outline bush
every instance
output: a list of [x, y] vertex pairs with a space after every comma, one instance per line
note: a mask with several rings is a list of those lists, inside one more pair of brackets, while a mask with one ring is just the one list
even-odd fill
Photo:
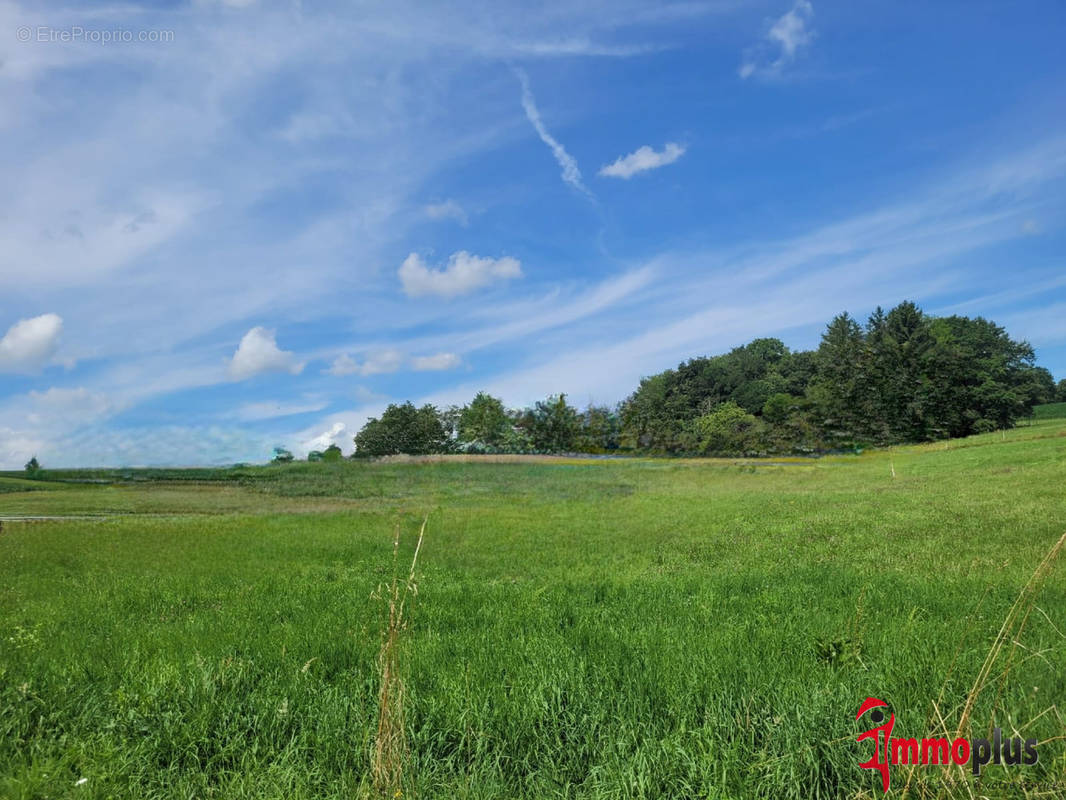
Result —
[[718, 406], [711, 412], [695, 419], [692, 424], [692, 431], [695, 435], [698, 452], [705, 454], [744, 454], [758, 451], [761, 447], [761, 435], [764, 427], [755, 416], [747, 412], [734, 402], [730, 401]]
[[273, 452], [272, 463], [290, 463], [294, 461], [294, 457], [292, 453], [286, 449], [281, 447], [275, 447]]

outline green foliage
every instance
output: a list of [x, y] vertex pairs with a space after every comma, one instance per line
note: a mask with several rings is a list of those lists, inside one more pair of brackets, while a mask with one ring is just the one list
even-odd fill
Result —
[[343, 459], [343, 455], [340, 447], [335, 444], [331, 444], [323, 451], [313, 450], [308, 453], [307, 462], [337, 462]]
[[274, 448], [272, 460], [272, 463], [279, 464], [284, 464], [294, 462], [294, 455], [288, 450], [280, 446]]
[[468, 405], [462, 408], [458, 418], [457, 437], [459, 442], [471, 444], [476, 443], [485, 449], [501, 448], [511, 428], [511, 422], [501, 400], [483, 392], [479, 392]]
[[519, 424], [520, 420], [518, 413], [508, 415], [512, 419], [512, 423], [508, 428], [504, 435], [499, 448], [499, 452], [521, 454], [530, 454], [535, 452], [534, 442], [528, 430]]
[[451, 439], [437, 408], [429, 404], [417, 409], [410, 401], [400, 405], [390, 404], [380, 418], [371, 418], [354, 438], [356, 448], [355, 455], [361, 457], [369, 457], [399, 454], [419, 455], [449, 452], [451, 448]]
[[41, 469], [39, 462], [35, 455], [24, 465], [24, 470], [27, 476], [32, 478], [37, 476]]
[[935, 320], [932, 327], [936, 342], [928, 368], [935, 390], [926, 395], [927, 414], [934, 422], [929, 438], [961, 437], [980, 431], [979, 420], [991, 422], [997, 430], [1012, 427], [1018, 419], [1030, 413], [1040, 382], [1033, 366], [1034, 354], [1028, 343], [1012, 341], [1002, 328], [980, 317], [973, 319], [954, 316]]
[[617, 412], [605, 406], [590, 405], [578, 415], [578, 429], [574, 440], [573, 449], [578, 452], [601, 454], [617, 450], [620, 445], [620, 418]]
[[1050, 372], [1033, 365], [1033, 350], [1027, 343], [1013, 341], [1002, 328], [982, 318], [929, 318], [912, 302], [903, 302], [886, 313], [878, 307], [863, 327], [845, 312], [828, 323], [817, 352], [791, 352], [777, 339], [759, 339], [720, 356], [694, 359], [643, 380], [621, 410], [621, 444], [650, 452], [684, 452], [704, 447], [694, 421], [731, 401], [764, 424], [759, 445], [771, 451], [796, 453], [852, 448], [867, 442], [882, 444], [928, 441], [1011, 427], [1034, 406], [1058, 395]]
[[692, 404], [678, 390], [678, 376], [674, 370], [668, 370], [660, 374], [642, 379], [638, 388], [623, 404], [621, 441], [624, 447], [655, 453], [669, 452], [675, 449], [685, 421], [695, 413]]
[[862, 666], [861, 647], [860, 643], [848, 637], [840, 638], [822, 638], [817, 640], [815, 646], [818, 658], [830, 666], [840, 668], [854, 668]]
[[678, 452], [692, 449], [691, 421], [726, 402], [733, 402], [751, 414], [760, 414], [771, 396], [782, 393], [803, 394], [814, 368], [810, 353], [791, 353], [779, 339], [765, 338], [755, 340], [724, 355], [707, 358], [696, 358], [681, 364], [676, 368], [645, 379], [622, 406], [620, 442], [623, 446], [655, 452]]
[[549, 396], [546, 400], [536, 402], [534, 406], [523, 414], [519, 421], [519, 426], [526, 429], [535, 451], [547, 453], [573, 451], [580, 425], [577, 411], [567, 403], [565, 394]]
[[722, 404], [709, 413], [696, 418], [692, 425], [699, 453], [710, 455], [721, 454], [745, 454], [760, 451], [762, 426], [757, 418], [732, 401]]
[[1057, 403], [1047, 404], [1035, 407], [1033, 410], [1033, 417], [1037, 420], [1066, 419], [1066, 402], [1059, 402]]
[[1051, 373], [1045, 368], [1035, 366], [1026, 371], [1025, 377], [1021, 384], [1021, 388], [1025, 395], [1025, 402], [1028, 407], [1056, 402], [1058, 395], [1058, 388]]
[[865, 420], [869, 419], [871, 411], [864, 381], [863, 357], [865, 344], [862, 330], [856, 321], [845, 312], [834, 318], [827, 327], [815, 357], [815, 375], [808, 392], [819, 414], [819, 423], [830, 440], [839, 443], [849, 442], [858, 436]]
[[764, 404], [762, 410], [762, 416], [765, 421], [772, 424], [779, 425], [785, 422], [796, 408], [797, 398], [785, 393], [776, 393], [768, 398]]

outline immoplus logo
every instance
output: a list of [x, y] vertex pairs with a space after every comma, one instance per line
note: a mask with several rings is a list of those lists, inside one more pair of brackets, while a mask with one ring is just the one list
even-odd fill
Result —
[[992, 741], [982, 738], [969, 740], [962, 738], [905, 738], [892, 736], [896, 716], [890, 713], [886, 722], [884, 710], [889, 704], [877, 698], [868, 697], [859, 708], [855, 719], [860, 720], [867, 712], [875, 726], [858, 736], [856, 741], [872, 740], [873, 754], [870, 759], [858, 765], [864, 769], [878, 770], [881, 774], [883, 787], [886, 794], [890, 786], [891, 776], [890, 768], [894, 765], [943, 765], [954, 764], [960, 766], [970, 763], [973, 775], [979, 778], [982, 767], [989, 763], [1009, 765], [1032, 765], [1037, 763], [1036, 739], [1013, 738], [1004, 740], [1000, 728], [994, 728]]

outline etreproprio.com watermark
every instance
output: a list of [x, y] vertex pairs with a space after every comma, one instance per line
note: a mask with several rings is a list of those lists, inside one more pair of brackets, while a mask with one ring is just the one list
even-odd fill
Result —
[[75, 43], [110, 44], [141, 43], [168, 43], [174, 41], [175, 35], [173, 30], [159, 29], [89, 28], [76, 25], [64, 27], [38, 26], [21, 26], [16, 29], [16, 38], [19, 42], [30, 43]]

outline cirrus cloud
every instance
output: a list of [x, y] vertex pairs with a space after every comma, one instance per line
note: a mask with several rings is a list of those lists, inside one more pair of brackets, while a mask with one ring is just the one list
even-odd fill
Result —
[[526, 115], [539, 137], [549, 148], [562, 171], [561, 176], [564, 182], [586, 195], [592, 197], [591, 193], [584, 184], [576, 159], [567, 152], [565, 148], [548, 130], [542, 120], [530, 87], [528, 77], [524, 71], [516, 70], [522, 89], [522, 95], [521, 102]]
[[108, 416], [120, 410], [122, 406], [103, 393], [82, 387], [72, 388], [52, 387], [45, 391], [30, 390], [28, 396], [32, 409], [30, 421], [36, 424], [51, 415], [58, 415], [67, 420], [75, 420], [82, 422]]
[[676, 162], [686, 151], [685, 147], [673, 142], [667, 142], [662, 151], [657, 151], [646, 145], [625, 156], [621, 156], [613, 163], [602, 167], [599, 171], [600, 176], [628, 179], [638, 173], [658, 168]]

